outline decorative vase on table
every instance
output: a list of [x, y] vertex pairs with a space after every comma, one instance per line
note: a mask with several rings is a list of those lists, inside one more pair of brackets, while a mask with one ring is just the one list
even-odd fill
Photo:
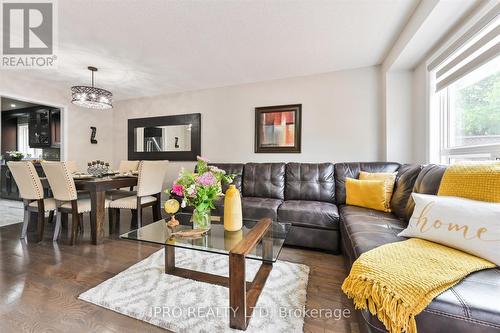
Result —
[[224, 229], [227, 231], [239, 231], [242, 227], [242, 214], [241, 199], [240, 194], [238, 190], [235, 185], [230, 185], [225, 195], [224, 202]]
[[167, 193], [175, 195], [181, 198], [181, 207], [184, 208], [187, 206], [193, 207], [194, 211], [192, 216], [193, 228], [209, 230], [211, 226], [211, 209], [215, 208], [214, 202], [223, 195], [222, 190], [222, 182], [231, 183], [233, 179], [233, 175], [227, 175], [225, 171], [213, 166], [208, 166], [208, 160], [199, 156], [197, 159], [196, 172], [189, 172], [183, 169], [180, 173], [178, 178], [174, 181], [171, 189], [167, 190]]

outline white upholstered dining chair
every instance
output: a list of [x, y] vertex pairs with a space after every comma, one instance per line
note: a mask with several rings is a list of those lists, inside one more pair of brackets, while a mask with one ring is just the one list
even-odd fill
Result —
[[79, 169], [77, 162], [73, 160], [68, 160], [70, 161], [66, 161], [66, 164], [68, 169], [70, 173], [71, 174], [79, 172], [81, 172], [80, 167]]
[[21, 238], [24, 239], [27, 233], [27, 229], [31, 212], [37, 213], [38, 242], [39, 241], [43, 240], [43, 236], [45, 224], [45, 213], [50, 211], [49, 219], [51, 219], [56, 208], [56, 203], [54, 198], [44, 198], [44, 190], [40, 179], [32, 162], [28, 161], [9, 161], [7, 164], [11, 174], [13, 176], [19, 190], [20, 196], [23, 200], [24, 206], [24, 217]]
[[161, 219], [161, 193], [163, 188], [163, 184], [167, 171], [168, 161], [140, 161], [138, 171], [138, 176], [137, 193], [133, 195], [113, 200], [109, 203], [110, 225], [110, 232], [116, 228], [116, 225], [119, 221], [119, 213], [120, 209], [130, 209], [132, 212], [132, 228], [136, 225], [139, 229], [142, 225], [142, 209], [152, 205], [153, 217], [155, 221]]
[[[83, 222], [83, 213], [91, 213], [91, 200], [87, 197], [79, 198], [72, 175], [65, 162], [42, 162], [41, 165], [46, 175], [53, 194], [56, 201], [57, 213], [56, 225], [54, 233], [54, 240], [57, 240], [61, 229], [61, 214], [72, 214], [72, 219], [71, 237], [70, 244], [72, 245], [76, 244], [77, 232]], [[110, 202], [106, 199], [105, 204], [106, 206]]]
[[133, 172], [138, 171], [140, 161], [136, 161], [122, 160], [120, 162], [118, 171], [122, 174], [127, 173], [132, 171]]
[[[133, 190], [133, 186], [128, 189], [115, 189], [106, 191], [106, 194], [109, 199], [114, 200], [122, 198], [128, 196], [134, 195], [137, 193]], [[118, 170], [121, 175], [125, 174], [138, 171], [140, 161], [134, 161], [122, 160], [119, 165], [119, 169]]]

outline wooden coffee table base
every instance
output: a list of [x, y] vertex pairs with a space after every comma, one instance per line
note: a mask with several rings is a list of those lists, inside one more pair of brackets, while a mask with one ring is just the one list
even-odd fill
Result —
[[235, 246], [229, 253], [229, 278], [222, 276], [181, 268], [175, 267], [175, 246], [165, 245], [165, 273], [176, 276], [227, 287], [229, 288], [230, 321], [230, 327], [235, 329], [246, 330], [254, 308], [265, 284], [272, 268], [272, 262], [263, 261], [252, 282], [246, 282], [246, 272], [245, 257], [257, 244], [261, 240], [263, 241], [264, 257], [272, 250], [272, 243], [269, 244], [264, 236], [273, 222], [269, 219], [263, 219], [248, 233], [246, 237]]

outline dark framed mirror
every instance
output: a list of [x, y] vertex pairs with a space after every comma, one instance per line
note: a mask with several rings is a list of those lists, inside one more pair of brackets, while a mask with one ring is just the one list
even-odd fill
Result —
[[201, 113], [190, 114], [130, 119], [128, 121], [128, 160], [159, 160], [182, 161], [195, 161], [197, 156], [201, 154]]

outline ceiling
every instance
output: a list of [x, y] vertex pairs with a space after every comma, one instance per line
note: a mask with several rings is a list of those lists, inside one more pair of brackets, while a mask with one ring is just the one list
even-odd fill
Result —
[[57, 2], [59, 27], [58, 70], [19, 70], [19, 76], [54, 81], [68, 89], [72, 85], [89, 83], [90, 75], [86, 68], [89, 64], [98, 67], [96, 86], [111, 90], [117, 99], [121, 99], [293, 77], [380, 64], [392, 44], [418, 4], [419, 0], [253, 0], [230, 1], [212, 0], [201, 1], [187, 0], [168, 1], [148, 0], [66, 0]]
[[1, 97], [1, 111], [7, 111], [25, 108], [34, 106], [38, 106], [40, 104], [35, 104], [27, 102], [17, 100], [5, 97]]

